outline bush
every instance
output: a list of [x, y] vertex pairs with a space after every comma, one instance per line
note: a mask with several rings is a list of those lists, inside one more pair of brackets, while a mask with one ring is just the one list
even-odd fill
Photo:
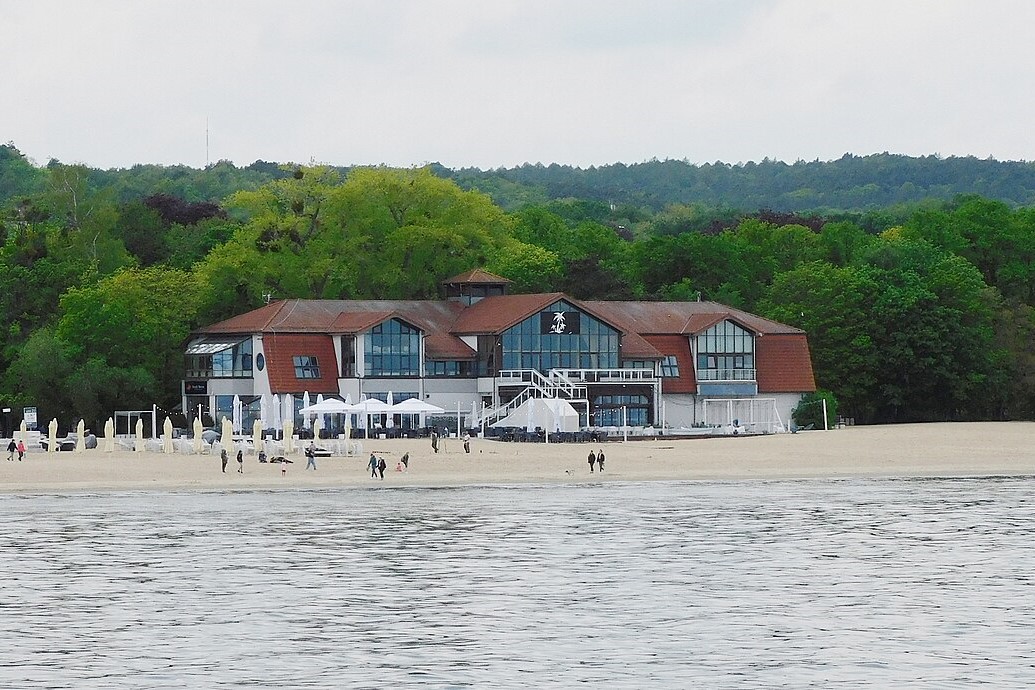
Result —
[[828, 391], [817, 391], [808, 394], [803, 397], [792, 413], [792, 420], [800, 427], [806, 427], [812, 424], [817, 429], [824, 429], [823, 410], [822, 400], [826, 400], [827, 428], [833, 428], [836, 423], [838, 408], [838, 403], [834, 394]]

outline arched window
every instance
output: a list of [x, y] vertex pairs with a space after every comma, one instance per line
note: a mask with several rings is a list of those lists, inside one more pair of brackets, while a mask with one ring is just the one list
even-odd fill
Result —
[[364, 339], [364, 367], [365, 375], [375, 377], [399, 377], [419, 375], [419, 364], [420, 334], [418, 330], [397, 319], [391, 319], [371, 328]]
[[754, 335], [728, 319], [712, 327], [697, 337], [697, 377], [699, 381], [750, 381], [755, 379], [754, 344]]

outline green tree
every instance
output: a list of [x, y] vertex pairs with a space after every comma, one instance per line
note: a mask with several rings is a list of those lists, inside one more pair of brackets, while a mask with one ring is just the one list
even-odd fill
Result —
[[124, 270], [93, 285], [70, 289], [61, 299], [61, 315], [55, 334], [66, 344], [65, 350], [84, 371], [104, 372], [115, 381], [138, 386], [135, 390], [99, 387], [95, 391], [97, 408], [111, 410], [117, 405], [156, 403], [169, 406], [179, 400], [178, 384], [182, 376], [182, 345], [190, 331], [198, 306], [199, 291], [193, 275], [182, 271], [154, 267], [140, 270]]

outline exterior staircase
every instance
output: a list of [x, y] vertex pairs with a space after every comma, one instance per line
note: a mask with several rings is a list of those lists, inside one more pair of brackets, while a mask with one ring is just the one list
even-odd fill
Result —
[[476, 426], [488, 425], [506, 417], [528, 400], [532, 398], [558, 398], [574, 402], [585, 402], [587, 398], [586, 386], [577, 384], [561, 371], [552, 369], [547, 376], [536, 370], [502, 370], [497, 376], [497, 386], [513, 386], [524, 385], [524, 389], [516, 396], [505, 404], [490, 408], [486, 408], [479, 414], [473, 416], [473, 421], [477, 422]]

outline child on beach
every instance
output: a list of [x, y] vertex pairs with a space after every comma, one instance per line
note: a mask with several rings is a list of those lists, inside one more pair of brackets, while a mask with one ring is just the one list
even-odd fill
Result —
[[14, 455], [17, 450], [17, 445], [13, 437], [8, 446], [9, 456], [9, 461], [14, 461]]
[[18, 461], [22, 461], [26, 451], [25, 445], [23, 440], [19, 440], [17, 447], [18, 455]]

